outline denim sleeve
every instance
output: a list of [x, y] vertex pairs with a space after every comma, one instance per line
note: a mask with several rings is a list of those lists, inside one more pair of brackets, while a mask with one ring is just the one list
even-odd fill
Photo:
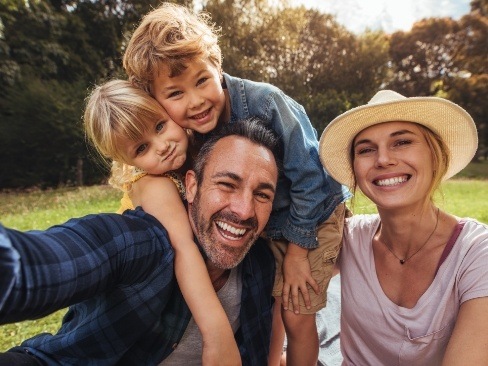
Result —
[[[271, 94], [265, 114], [272, 127], [281, 137], [283, 145], [283, 173], [287, 181], [284, 191], [278, 191], [275, 200], [278, 211], [289, 204], [288, 216], [281, 221], [281, 235], [289, 241], [308, 249], [317, 247], [316, 230], [317, 225], [326, 220], [334, 210], [336, 206], [347, 198], [347, 190], [326, 173], [319, 159], [317, 133], [310, 121], [303, 107], [280, 90]], [[283, 207], [279, 207], [281, 203]]]
[[44, 231], [33, 231], [21, 232], [0, 226], [0, 270], [2, 274], [0, 282], [0, 324], [40, 317], [109, 290], [116, 286], [124, 286], [143, 281], [149, 271], [162, 264], [164, 247], [170, 246], [164, 229], [155, 219], [141, 211], [133, 211], [123, 215], [111, 214], [91, 215], [69, 221], [64, 224], [52, 227]]

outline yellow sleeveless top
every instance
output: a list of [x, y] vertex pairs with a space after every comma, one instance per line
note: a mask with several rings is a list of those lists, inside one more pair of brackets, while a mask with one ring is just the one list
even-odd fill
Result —
[[[130, 185], [134, 183], [138, 180], [147, 175], [147, 172], [140, 171], [135, 174], [130, 183], [124, 186], [124, 193], [122, 198], [120, 202], [121, 205], [117, 211], [117, 213], [122, 214], [126, 210], [135, 208], [129, 194]], [[177, 173], [173, 172], [168, 172], [164, 174], [163, 173], [162, 177], [166, 177], [172, 180], [176, 186], [182, 200], [186, 200], [186, 194], [185, 187], [183, 181]]]

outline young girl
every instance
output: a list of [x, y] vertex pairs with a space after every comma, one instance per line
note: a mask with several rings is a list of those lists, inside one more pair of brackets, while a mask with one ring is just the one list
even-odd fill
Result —
[[128, 81], [114, 80], [95, 88], [88, 98], [84, 118], [86, 133], [100, 154], [105, 158], [112, 160], [112, 171], [110, 183], [124, 192], [119, 212], [139, 206], [159, 220], [167, 230], [175, 253], [175, 274], [182, 293], [202, 334], [202, 362], [214, 365], [237, 365], [241, 363], [239, 352], [227, 317], [217, 297], [201, 254], [193, 240], [193, 235], [183, 201], [185, 197], [185, 189], [177, 171], [183, 171], [188, 145], [188, 134], [170, 118], [158, 102], [143, 91], [134, 87]]

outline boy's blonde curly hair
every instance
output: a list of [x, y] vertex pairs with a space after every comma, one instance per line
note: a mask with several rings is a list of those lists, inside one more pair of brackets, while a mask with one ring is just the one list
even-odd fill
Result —
[[186, 7], [170, 3], [164, 3], [159, 7], [148, 13], [134, 32], [126, 48], [123, 58], [123, 65], [128, 75], [130, 82], [151, 94], [151, 85], [162, 64], [169, 68], [170, 77], [179, 75], [186, 67], [187, 63], [196, 58], [200, 58], [209, 61], [220, 70], [222, 62], [221, 50], [218, 44], [219, 31], [211, 21], [209, 15], [205, 13], [195, 14]]
[[95, 87], [86, 99], [86, 105], [84, 113], [84, 126], [86, 135], [102, 158], [112, 160], [111, 176], [109, 182], [112, 186], [124, 190], [130, 185], [135, 174], [142, 173], [138, 169], [124, 162], [124, 155], [120, 148], [119, 139], [124, 138], [135, 140], [140, 138], [148, 125], [152, 125], [157, 120], [165, 116], [164, 110], [159, 103], [144, 91], [134, 86], [126, 80], [113, 80]]

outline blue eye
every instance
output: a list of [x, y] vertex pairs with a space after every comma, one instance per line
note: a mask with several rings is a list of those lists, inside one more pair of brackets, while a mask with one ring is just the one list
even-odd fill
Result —
[[136, 154], [138, 155], [145, 151], [147, 147], [147, 144], [143, 144], [139, 146], [136, 150]]
[[165, 123], [163, 122], [159, 122], [156, 126], [156, 131], [159, 132], [164, 128]]

